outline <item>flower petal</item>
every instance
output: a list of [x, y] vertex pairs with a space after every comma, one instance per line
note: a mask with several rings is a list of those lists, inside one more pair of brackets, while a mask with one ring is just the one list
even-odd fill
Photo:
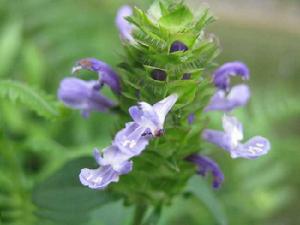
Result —
[[101, 85], [105, 84], [109, 86], [111, 89], [117, 93], [120, 93], [121, 88], [120, 87], [120, 82], [119, 77], [115, 71], [107, 64], [101, 61], [94, 58], [86, 58], [78, 61], [75, 65], [72, 70], [73, 73], [83, 69], [85, 70], [89, 70], [98, 73], [100, 82]]
[[267, 154], [271, 147], [270, 143], [266, 138], [259, 136], [258, 136], [251, 138], [249, 141], [244, 144], [240, 144], [235, 150], [231, 151], [231, 157], [234, 158], [241, 158], [254, 159], [266, 154]]
[[134, 42], [134, 40], [132, 36], [132, 32], [133, 28], [132, 24], [131, 24], [124, 18], [132, 15], [132, 9], [130, 6], [126, 5], [124, 5], [118, 10], [115, 22], [117, 27], [119, 30], [120, 36], [123, 41]]
[[212, 184], [213, 188], [219, 188], [223, 182], [224, 180], [224, 175], [217, 163], [208, 157], [200, 155], [194, 154], [187, 158], [187, 160], [193, 163], [198, 167], [197, 172], [199, 175], [206, 176], [208, 172], [211, 172], [213, 177], [213, 182]]
[[226, 90], [229, 88], [230, 82], [230, 76], [241, 76], [243, 80], [248, 80], [250, 77], [250, 73], [248, 68], [245, 64], [241, 62], [236, 61], [234, 62], [229, 62], [224, 64], [215, 71], [213, 75], [213, 78], [215, 86], [219, 88], [219, 89]]
[[92, 111], [97, 111], [104, 112], [116, 105], [113, 102], [99, 93], [98, 85], [99, 85], [98, 81], [86, 81], [76, 78], [66, 78], [60, 82], [60, 86], [58, 90], [58, 98], [66, 105], [73, 109], [77, 109], [81, 110], [84, 114], [88, 115]]
[[165, 118], [168, 113], [174, 105], [176, 102], [178, 98], [178, 96], [177, 94], [173, 94], [153, 105], [154, 110], [158, 116], [158, 117], [160, 124], [164, 125]]
[[241, 123], [237, 120], [237, 118], [224, 114], [222, 122], [223, 122], [223, 126], [224, 130], [230, 141], [230, 145], [232, 149], [238, 146], [239, 142], [239, 141], [243, 140], [243, 127]]
[[146, 147], [148, 145], [149, 141], [149, 137], [145, 136], [144, 134], [147, 128], [139, 126], [137, 123], [132, 122], [126, 124], [126, 127], [117, 133], [113, 142], [113, 145], [118, 147], [118, 148], [122, 153], [130, 156], [131, 157], [139, 155]]
[[93, 189], [103, 189], [107, 187], [111, 182], [117, 182], [119, 179], [119, 173], [112, 168], [112, 167], [108, 165], [109, 166], [103, 166], [97, 169], [88, 169], [86, 168], [81, 170], [81, 172], [79, 176], [80, 180], [81, 183], [86, 186]]
[[229, 136], [227, 136], [225, 132], [221, 131], [213, 130], [209, 129], [205, 129], [202, 134], [202, 138], [207, 141], [220, 147], [224, 149], [225, 150], [230, 152], [232, 148], [231, 147], [231, 140]]
[[248, 86], [246, 85], [238, 85], [233, 87], [227, 96], [225, 96], [225, 91], [223, 90], [218, 90], [211, 99], [209, 104], [206, 108], [205, 111], [211, 111], [218, 110], [222, 111], [227, 112], [231, 111], [237, 107], [238, 107], [246, 105], [250, 98], [250, 90]]

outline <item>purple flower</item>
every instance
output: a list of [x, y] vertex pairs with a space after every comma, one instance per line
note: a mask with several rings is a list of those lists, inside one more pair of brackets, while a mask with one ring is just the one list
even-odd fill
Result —
[[132, 170], [132, 161], [128, 161], [133, 157], [139, 155], [147, 146], [151, 138], [160, 136], [162, 133], [165, 117], [177, 100], [177, 95], [173, 94], [152, 106], [145, 102], [141, 102], [139, 106], [134, 106], [129, 109], [130, 113], [134, 120], [134, 122], [126, 123], [125, 128], [118, 132], [112, 142], [112, 145], [104, 149], [101, 154], [98, 150], [94, 150], [94, 157], [100, 167], [97, 169], [89, 169], [85, 168], [81, 170], [79, 177], [82, 184], [93, 189], [105, 189], [110, 183], [119, 181], [119, 176], [128, 173]]
[[179, 41], [174, 41], [171, 45], [170, 49], [170, 53], [176, 52], [179, 51], [183, 51], [183, 52], [188, 50], [188, 47], [183, 43]]
[[109, 86], [113, 91], [119, 94], [121, 89], [120, 86], [120, 82], [119, 77], [115, 71], [107, 64], [99, 60], [92, 58], [86, 58], [78, 61], [72, 69], [72, 73], [74, 73], [82, 69], [91, 71], [96, 72], [98, 73], [99, 77], [100, 84], [101, 86], [105, 84]]
[[103, 189], [107, 187], [110, 183], [114, 182], [118, 182], [119, 176], [125, 174], [129, 173], [132, 169], [132, 162], [130, 161], [124, 160], [123, 156], [119, 153], [117, 149], [113, 147], [107, 148], [109, 149], [104, 150], [104, 154], [103, 159], [97, 150], [93, 153], [96, 160], [100, 167], [96, 169], [89, 169], [85, 168], [81, 170], [79, 177], [82, 184], [90, 188], [95, 189]]
[[176, 102], [178, 97], [177, 94], [172, 94], [166, 98], [153, 105], [153, 106], [145, 102], [140, 102], [138, 106], [133, 106], [129, 108], [129, 112], [133, 120], [140, 126], [145, 128], [149, 130], [149, 131], [152, 135], [157, 137], [162, 135], [164, 130], [163, 129], [165, 118], [167, 114], [171, 109]]
[[209, 105], [206, 107], [205, 111], [211, 111], [218, 110], [228, 112], [234, 109], [234, 108], [246, 105], [250, 98], [250, 90], [248, 86], [246, 85], [238, 85], [233, 87], [227, 95], [225, 91], [223, 90], [218, 90], [211, 99]]
[[205, 176], [207, 175], [210, 171], [213, 177], [213, 181], [212, 184], [213, 188], [219, 188], [223, 182], [224, 180], [224, 175], [220, 168], [219, 168], [218, 164], [211, 159], [205, 156], [203, 156], [196, 154], [190, 155], [192, 156], [187, 157], [187, 160], [195, 164], [198, 168], [197, 169], [197, 173], [200, 175]]
[[74, 109], [79, 109], [86, 118], [91, 111], [97, 111], [104, 112], [116, 105], [112, 101], [105, 97], [100, 94], [99, 89], [99, 81], [86, 81], [76, 78], [66, 78], [60, 82], [60, 86], [58, 90], [58, 98], [66, 105]]
[[135, 42], [134, 41], [132, 34], [133, 26], [124, 18], [131, 16], [133, 12], [131, 7], [127, 5], [124, 5], [118, 10], [115, 22], [117, 27], [119, 30], [120, 36], [123, 41], [127, 41], [131, 43]]
[[223, 90], [228, 90], [228, 89], [230, 85], [230, 76], [241, 76], [243, 80], [248, 80], [250, 77], [250, 73], [248, 68], [244, 63], [235, 61], [237, 62], [232, 62], [226, 63], [224, 64], [215, 71], [213, 75], [213, 80], [216, 87]]
[[267, 154], [271, 147], [270, 142], [266, 138], [259, 136], [255, 136], [245, 143], [240, 143], [243, 139], [243, 128], [240, 122], [234, 117], [223, 115], [223, 125], [224, 131], [219, 131], [207, 129], [203, 131], [202, 138], [209, 142], [217, 145], [225, 150], [229, 152], [232, 158], [241, 158], [254, 159], [266, 154]]
[[118, 147], [122, 153], [129, 155], [132, 157], [138, 155], [145, 149], [149, 142], [149, 139], [153, 136], [149, 136], [150, 130], [146, 127], [141, 126], [138, 124], [134, 122], [126, 123], [126, 127], [117, 133], [113, 142], [113, 145]]

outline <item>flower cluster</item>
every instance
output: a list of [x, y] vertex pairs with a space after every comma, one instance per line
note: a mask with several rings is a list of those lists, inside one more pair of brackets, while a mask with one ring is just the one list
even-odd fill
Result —
[[[249, 70], [246, 65], [240, 62], [232, 62], [230, 63], [226, 63], [216, 70], [213, 75], [213, 80], [217, 89], [216, 93], [212, 96], [209, 105], [205, 108], [205, 112], [217, 110], [225, 112], [222, 122], [224, 131], [220, 131], [208, 129], [205, 129], [202, 134], [203, 139], [220, 147], [229, 152], [232, 158], [241, 158], [254, 159], [268, 153], [270, 149], [270, 143], [266, 138], [259, 136], [255, 136], [245, 143], [240, 143], [243, 139], [243, 127], [237, 118], [229, 115], [229, 112], [238, 107], [246, 105], [250, 97], [250, 91], [248, 86], [243, 84], [234, 86], [235, 87], [230, 88], [230, 76], [241, 76], [244, 80], [248, 80], [250, 76]], [[187, 158], [187, 159], [198, 166], [198, 173], [203, 176], [205, 176], [207, 171], [211, 171], [214, 178], [213, 181], [213, 187], [218, 188], [224, 179], [223, 174], [217, 164], [210, 159], [206, 157], [198, 155], [193, 155]], [[189, 117], [189, 122], [191, 122]]]
[[97, 149], [94, 152], [94, 156], [100, 167], [97, 169], [82, 169], [79, 177], [82, 184], [94, 189], [102, 189], [112, 182], [117, 182], [120, 175], [129, 173], [132, 169], [132, 163], [131, 158], [140, 155], [143, 150], [145, 149], [149, 142], [149, 140], [155, 137], [160, 137], [164, 132], [163, 125], [167, 114], [175, 103], [177, 99], [177, 95], [173, 94], [159, 102], [153, 105], [153, 106], [145, 102], [140, 102], [139, 105], [129, 108], [129, 112], [134, 122], [127, 122], [125, 128], [119, 131], [112, 142], [112, 145], [104, 149], [101, 154]]

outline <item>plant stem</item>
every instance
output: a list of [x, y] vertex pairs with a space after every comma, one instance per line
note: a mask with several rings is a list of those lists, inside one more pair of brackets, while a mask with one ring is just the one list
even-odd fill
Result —
[[132, 225], [142, 225], [142, 222], [145, 214], [147, 210], [147, 206], [145, 205], [137, 205], [135, 209], [134, 216], [133, 220]]

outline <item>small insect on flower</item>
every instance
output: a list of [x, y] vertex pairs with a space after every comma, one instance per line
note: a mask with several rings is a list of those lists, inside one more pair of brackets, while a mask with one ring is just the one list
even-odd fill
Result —
[[213, 111], [218, 110], [226, 112], [232, 111], [234, 109], [238, 107], [245, 106], [248, 102], [250, 98], [250, 90], [248, 86], [246, 85], [239, 85], [232, 87], [229, 93], [227, 95], [225, 91], [220, 89], [216, 91], [216, 92], [211, 99], [209, 104], [205, 109], [206, 113], [208, 111]]
[[111, 183], [119, 181], [119, 176], [128, 173], [132, 170], [132, 161], [128, 161], [133, 157], [140, 155], [149, 143], [150, 139], [156, 137], [160, 137], [163, 133], [163, 127], [165, 118], [177, 100], [177, 94], [172, 94], [166, 98], [153, 105], [153, 106], [145, 102], [140, 102], [138, 106], [134, 106], [129, 109], [129, 112], [134, 121], [126, 123], [125, 128], [119, 131], [112, 142], [112, 145], [103, 150], [102, 156], [97, 149], [94, 152], [94, 157], [99, 165], [99, 169], [82, 169], [79, 176], [82, 184], [93, 189], [102, 189], [106, 187]]
[[86, 81], [76, 78], [66, 78], [60, 82], [60, 86], [58, 90], [58, 97], [63, 103], [71, 108], [81, 110], [83, 116], [85, 117], [89, 116], [90, 112], [93, 111], [105, 112], [110, 108], [116, 105], [114, 102], [103, 96], [99, 93], [100, 86], [98, 81]]
[[211, 130], [209, 129], [204, 130], [202, 135], [203, 139], [220, 147], [229, 152], [232, 158], [241, 158], [254, 159], [266, 154], [267, 154], [270, 149], [270, 142], [266, 138], [259, 136], [255, 136], [245, 143], [240, 143], [243, 139], [243, 128], [241, 123], [234, 117], [223, 115], [223, 125], [224, 131]]
[[191, 162], [195, 164], [197, 167], [197, 173], [202, 176], [206, 176], [208, 172], [212, 172], [211, 173], [213, 177], [213, 181], [212, 184], [213, 188], [219, 188], [222, 184], [224, 180], [224, 175], [217, 163], [211, 159], [205, 156], [200, 155], [196, 154], [193, 154], [186, 158], [186, 159]]
[[226, 90], [230, 87], [230, 77], [233, 76], [238, 76], [242, 77], [243, 80], [248, 80], [250, 77], [250, 73], [248, 68], [245, 64], [241, 62], [236, 61], [234, 62], [229, 62], [224, 64], [215, 71], [213, 75], [213, 79], [215, 86], [219, 88], [219, 89]]

